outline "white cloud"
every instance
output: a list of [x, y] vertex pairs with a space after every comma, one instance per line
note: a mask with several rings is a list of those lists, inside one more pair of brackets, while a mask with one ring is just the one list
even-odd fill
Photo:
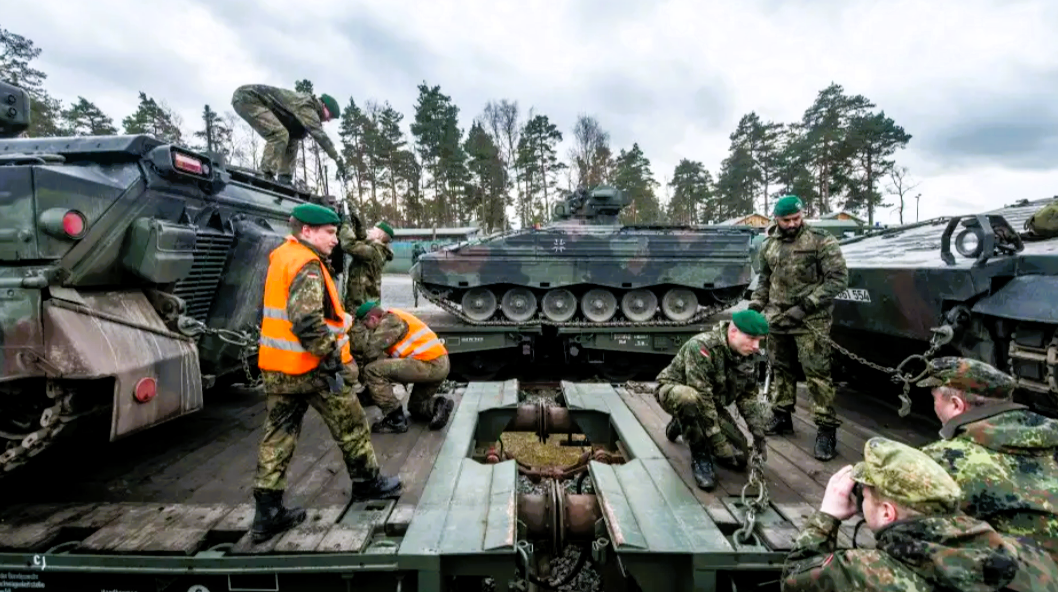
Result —
[[[29, 37], [45, 50], [38, 66], [49, 74], [47, 89], [66, 101], [83, 94], [118, 120], [134, 110], [140, 89], [178, 109], [189, 129], [197, 123], [203, 103], [227, 111], [233, 88], [250, 81], [292, 86], [295, 79], [306, 78], [341, 101], [388, 100], [411, 120], [419, 81], [437, 85], [457, 103], [466, 126], [490, 99], [509, 98], [550, 116], [568, 136], [578, 112], [593, 113], [610, 133], [615, 150], [638, 142], [653, 164], [657, 180], [667, 179], [679, 158], [701, 160], [714, 173], [728, 148], [728, 137], [741, 115], [752, 110], [768, 120], [798, 120], [818, 92], [832, 81], [871, 99], [915, 137], [898, 158], [922, 184], [921, 217], [960, 213], [1026, 198], [1035, 199], [1058, 193], [1058, 168], [1008, 164], [1040, 161], [1038, 153], [1058, 142], [1058, 110], [1048, 110], [1058, 83], [1058, 4], [1050, 1], [922, 0], [823, 2], [761, 0], [753, 2], [675, 0], [649, 3], [619, 0], [482, 2], [380, 0], [371, 4], [322, 0], [302, 0], [296, 9], [283, 0], [158, 3], [100, 0], [90, 3], [26, 2], [5, 18], [4, 27]], [[1013, 129], [1001, 142], [975, 131], [988, 124]], [[988, 151], [1029, 152], [1037, 151], [1035, 159]], [[895, 214], [882, 213], [881, 221], [895, 221]]]

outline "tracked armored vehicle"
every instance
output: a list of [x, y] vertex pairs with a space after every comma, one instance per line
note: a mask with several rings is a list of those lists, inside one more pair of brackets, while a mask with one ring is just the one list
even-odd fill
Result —
[[660, 225], [622, 225], [617, 221], [621, 210], [631, 203], [627, 195], [617, 189], [602, 186], [573, 193], [553, 208], [554, 221], [543, 227], [510, 232], [458, 244], [422, 256], [410, 272], [416, 288], [426, 299], [472, 325], [521, 325], [532, 322], [560, 327], [631, 327], [682, 326], [699, 322], [739, 301], [752, 277], [752, 240], [755, 233], [749, 228]]
[[[893, 368], [910, 354], [921, 354], [933, 344], [937, 355], [959, 355], [982, 360], [1011, 373], [1019, 381], [1019, 399], [1052, 416], [1058, 409], [1058, 238], [1036, 239], [1022, 231], [1029, 217], [1056, 198], [1033, 201], [1023, 201], [981, 214], [937, 218], [841, 241], [849, 272], [848, 289], [835, 301], [833, 337], [837, 344], [879, 365], [891, 365], [886, 372], [908, 375], [922, 370], [921, 360], [907, 362], [903, 368]], [[864, 366], [851, 361], [862, 382]], [[835, 356], [835, 361], [850, 362], [847, 356]]]
[[48, 138], [13, 138], [29, 126], [25, 92], [5, 83], [0, 91], [9, 107], [0, 113], [4, 140], [0, 139], [0, 313], [3, 373], [0, 377], [0, 475], [20, 466], [46, 448], [75, 421], [82, 422], [94, 415], [109, 421], [112, 441], [203, 408], [203, 391], [217, 380], [245, 379], [252, 368], [268, 254], [289, 233], [288, 218], [294, 206], [318, 198], [256, 176], [254, 172], [225, 166], [216, 159], [145, 135]]

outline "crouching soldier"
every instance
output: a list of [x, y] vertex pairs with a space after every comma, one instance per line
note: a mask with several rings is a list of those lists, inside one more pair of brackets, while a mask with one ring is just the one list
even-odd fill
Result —
[[[1058, 591], [1058, 569], [1050, 557], [1031, 542], [1002, 535], [985, 522], [960, 512], [961, 489], [945, 470], [920, 450], [878, 436], [865, 442], [863, 462], [845, 467], [831, 477], [819, 510], [808, 518], [785, 565], [783, 588], [786, 592], [828, 590], [863, 590], [881, 592], [931, 592], [937, 590], [993, 591]], [[841, 522], [860, 513], [876, 538], [876, 548], [836, 550], [836, 539]]]
[[407, 403], [411, 418], [429, 422], [430, 429], [437, 430], [446, 426], [455, 403], [446, 397], [435, 395], [449, 374], [450, 364], [447, 351], [436, 334], [422, 321], [408, 312], [394, 308], [383, 309], [374, 302], [365, 302], [356, 311], [356, 317], [365, 329], [357, 335], [364, 342], [359, 348], [367, 362], [364, 370], [364, 382], [369, 395], [383, 414], [383, 418], [372, 426], [372, 431], [378, 433], [402, 433], [408, 430], [407, 419], [399, 401], [393, 393], [393, 384], [399, 383], [411, 386]]
[[658, 388], [656, 395], [659, 403], [672, 417], [665, 433], [672, 442], [682, 435], [691, 452], [693, 473], [698, 486], [706, 492], [715, 488], [716, 480], [712, 459], [735, 470], [744, 470], [749, 444], [725, 406], [735, 403], [753, 435], [755, 450], [764, 456], [766, 449], [764, 409], [757, 399], [756, 361], [760, 340], [768, 334], [768, 322], [760, 312], [749, 310], [735, 312], [731, 321], [720, 322], [710, 331], [695, 335], [683, 345], [671, 363], [657, 376]]
[[350, 388], [359, 374], [351, 354], [348, 334], [353, 318], [344, 311], [326, 259], [337, 244], [338, 215], [334, 211], [312, 203], [295, 206], [291, 220], [292, 235], [271, 252], [265, 284], [258, 362], [267, 396], [267, 409], [254, 486], [256, 514], [253, 526], [253, 540], [258, 543], [298, 524], [306, 518], [305, 509], [282, 507], [287, 471], [293, 455], [305, 413], [310, 405], [319, 412], [343, 454], [345, 464], [352, 481], [353, 500], [394, 498], [400, 496], [401, 484], [398, 479], [381, 475], [372, 444], [366, 415]]

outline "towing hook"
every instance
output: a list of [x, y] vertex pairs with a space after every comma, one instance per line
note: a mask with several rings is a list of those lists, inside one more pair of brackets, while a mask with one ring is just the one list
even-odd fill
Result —
[[941, 346], [949, 344], [954, 336], [954, 330], [950, 325], [946, 324], [939, 327], [934, 327], [930, 329], [934, 335], [931, 341], [937, 346]]

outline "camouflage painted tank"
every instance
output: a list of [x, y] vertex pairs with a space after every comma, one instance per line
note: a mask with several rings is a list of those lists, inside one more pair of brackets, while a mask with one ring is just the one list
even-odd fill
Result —
[[625, 326], [684, 325], [697, 322], [739, 301], [753, 275], [751, 242], [755, 234], [751, 228], [722, 226], [700, 227], [665, 225], [620, 225], [617, 215], [631, 202], [622, 191], [602, 186], [573, 193], [554, 207], [554, 221], [546, 226], [500, 234], [452, 246], [422, 256], [411, 272], [416, 290], [430, 301], [470, 323], [481, 325], [541, 323], [562, 326]]
[[204, 405], [204, 391], [215, 381], [251, 380], [268, 254], [289, 233], [288, 218], [294, 206], [314, 197], [276, 184], [202, 154], [146, 136], [128, 136], [13, 139], [29, 124], [16, 107], [24, 91], [2, 84], [0, 94], [16, 97], [15, 107], [0, 112], [0, 188], [0, 366], [0, 476], [28, 461], [90, 414], [110, 420], [110, 439], [117, 439], [198, 410]]
[[[833, 335], [836, 343], [876, 363], [894, 366], [910, 354], [922, 354], [933, 342], [941, 348], [937, 354], [960, 355], [979, 359], [1006, 370], [1018, 378], [1021, 399], [1052, 415], [1058, 408], [1058, 269], [1058, 237], [1029, 232], [1028, 219], [1058, 198], [1030, 201], [1026, 200], [981, 214], [937, 218], [849, 239], [841, 242], [849, 271], [849, 286], [835, 301]], [[901, 370], [918, 373], [921, 361]], [[859, 372], [865, 367], [855, 363]]]

